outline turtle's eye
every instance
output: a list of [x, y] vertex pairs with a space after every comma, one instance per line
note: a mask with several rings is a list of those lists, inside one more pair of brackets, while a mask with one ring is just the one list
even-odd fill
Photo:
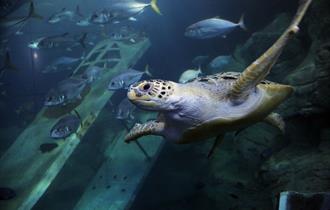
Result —
[[148, 91], [151, 87], [152, 86], [148, 83], [144, 84], [146, 85], [143, 85], [142, 89], [145, 91]]

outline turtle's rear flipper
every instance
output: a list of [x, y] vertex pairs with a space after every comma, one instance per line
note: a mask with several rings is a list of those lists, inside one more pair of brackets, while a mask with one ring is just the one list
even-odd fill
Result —
[[214, 142], [211, 149], [208, 154], [207, 157], [209, 159], [210, 159], [218, 145], [219, 145], [223, 142], [224, 136], [223, 134], [219, 135], [218, 135], [214, 141]]
[[275, 113], [274, 112], [270, 114], [264, 119], [264, 123], [265, 122], [277, 128], [283, 133], [285, 132], [285, 123], [283, 119], [280, 115], [281, 114]]
[[150, 135], [161, 135], [165, 125], [163, 122], [155, 121], [155, 120], [153, 121], [149, 121], [143, 124], [137, 123], [136, 123], [126, 136], [125, 138], [125, 142], [128, 143], [129, 143], [132, 141], [134, 141], [139, 138], [143, 136]]

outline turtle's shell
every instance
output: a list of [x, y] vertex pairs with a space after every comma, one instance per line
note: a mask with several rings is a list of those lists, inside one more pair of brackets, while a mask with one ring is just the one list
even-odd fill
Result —
[[[247, 97], [243, 100], [242, 104], [234, 104], [228, 97], [228, 92], [235, 81], [241, 73], [235, 72], [226, 72], [203, 77], [197, 77], [194, 81], [181, 85], [186, 95], [188, 90], [194, 90], [188, 95], [189, 99], [184, 102], [178, 110], [183, 117], [194, 102], [193, 107], [197, 107], [201, 112], [196, 111], [197, 116], [192, 117], [190, 122], [194, 122], [185, 127], [179, 127], [180, 120], [172, 126], [173, 120], [165, 120], [166, 124], [164, 133], [165, 137], [173, 132], [177, 134], [175, 141], [176, 143], [183, 144], [205, 139], [211, 137], [248, 126], [257, 122], [261, 121], [271, 113], [276, 107], [292, 93], [293, 87], [264, 80], [254, 88], [247, 93]], [[173, 113], [169, 116], [165, 115], [165, 119], [173, 118]]]

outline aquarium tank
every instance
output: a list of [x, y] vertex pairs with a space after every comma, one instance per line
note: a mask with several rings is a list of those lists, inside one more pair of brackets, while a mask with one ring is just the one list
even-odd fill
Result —
[[330, 210], [330, 0], [322, 0], [115, 0], [1, 0], [0, 12], [0, 210], [7, 210]]

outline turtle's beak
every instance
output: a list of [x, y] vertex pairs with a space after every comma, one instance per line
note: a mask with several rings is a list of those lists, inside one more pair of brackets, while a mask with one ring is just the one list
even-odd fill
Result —
[[127, 94], [128, 99], [131, 101], [133, 101], [137, 98], [135, 93], [133, 89], [130, 89]]
[[140, 90], [139, 91], [139, 87], [133, 87], [131, 86], [128, 91], [127, 96], [130, 101], [137, 106], [142, 109], [149, 110], [154, 110], [158, 105], [156, 101], [154, 100], [153, 100], [152, 96], [149, 95], [148, 92], [144, 92]]

